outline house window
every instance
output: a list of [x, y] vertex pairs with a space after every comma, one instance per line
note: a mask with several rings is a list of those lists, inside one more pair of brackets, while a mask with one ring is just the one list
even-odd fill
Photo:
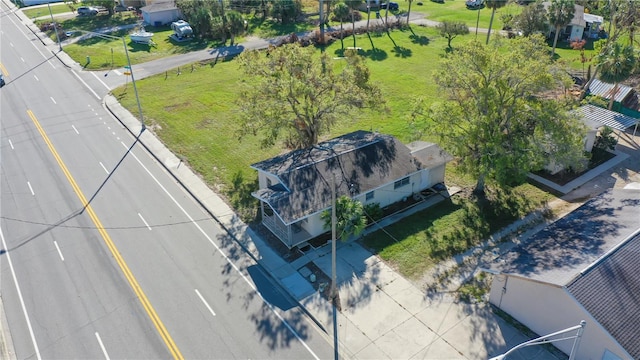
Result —
[[272, 182], [270, 178], [267, 178], [267, 187], [271, 187], [272, 186]]
[[270, 217], [274, 215], [273, 209], [269, 206], [265, 204], [263, 207], [264, 215]]
[[394, 190], [405, 186], [409, 184], [410, 178], [408, 177], [406, 177], [402, 179], [395, 182], [394, 185]]
[[374, 191], [369, 191], [371, 192], [366, 193], [366, 201], [368, 201], [374, 199]]

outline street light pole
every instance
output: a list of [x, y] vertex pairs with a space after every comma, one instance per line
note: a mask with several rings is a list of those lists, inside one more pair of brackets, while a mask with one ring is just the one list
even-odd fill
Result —
[[141, 126], [140, 134], [145, 131], [146, 127], [141, 106], [134, 76], [133, 68], [132, 68], [130, 59], [127, 47], [125, 38], [124, 36], [120, 37], [102, 33], [95, 32], [84, 30], [74, 30], [76, 31], [91, 34], [91, 35], [114, 40], [122, 40], [123, 45], [127, 61], [127, 66], [129, 73], [131, 77], [138, 109], [139, 110], [139, 114]]
[[55, 35], [56, 33], [56, 38], [58, 42], [59, 47], [59, 51], [62, 51], [62, 48], [60, 38], [57, 29], [56, 23], [55, 23], [54, 19], [50, 5], [50, 3], [47, 3], [48, 8], [54, 29]]
[[331, 257], [332, 265], [331, 297], [333, 318], [333, 329], [334, 351], [334, 359], [339, 360], [338, 345], [337, 313], [337, 307], [336, 303], [337, 299], [336, 274], [336, 221], [337, 223], [336, 214], [336, 206], [335, 175], [332, 175], [331, 189], [332, 193], [332, 211], [331, 215], [332, 233], [332, 238], [331, 245], [332, 253]]
[[139, 112], [141, 126], [141, 130], [140, 133], [144, 132], [146, 128], [144, 121], [143, 114], [141, 106], [135, 81], [134, 75], [129, 56], [128, 51], [126, 44], [125, 37], [121, 37], [125, 51], [126, 56], [130, 74], [131, 75], [133, 87]]

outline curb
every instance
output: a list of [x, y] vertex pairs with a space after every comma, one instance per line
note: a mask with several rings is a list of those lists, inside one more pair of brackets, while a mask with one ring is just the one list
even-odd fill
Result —
[[[272, 284], [277, 285], [277, 290], [291, 301], [326, 334], [328, 334], [327, 330], [319, 320], [295, 297], [291, 294], [288, 290], [269, 270], [262, 261], [257, 258], [243, 242], [239, 240], [234, 231], [233, 231], [222, 221], [205, 204], [182, 180], [179, 176], [172, 171], [145, 143], [141, 138], [143, 131], [136, 135], [134, 131], [124, 122], [108, 104], [107, 97], [113, 95], [107, 95], [102, 102], [103, 105], [109, 112], [137, 141], [162, 167], [189, 195], [203, 210], [212, 217], [212, 218], [233, 240], [260, 268]], [[253, 238], [246, 232], [252, 242]], [[242, 223], [242, 225], [248, 228], [246, 224]], [[155, 137], [154, 133], [149, 134]]]

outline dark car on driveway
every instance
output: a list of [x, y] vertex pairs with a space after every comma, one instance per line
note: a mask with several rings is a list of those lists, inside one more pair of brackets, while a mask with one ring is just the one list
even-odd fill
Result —
[[381, 9], [387, 9], [387, 6], [388, 6], [388, 9], [393, 11], [398, 10], [399, 10], [399, 4], [395, 2], [389, 2], [388, 5], [386, 4], [388, 3], [381, 3], [380, 6]]

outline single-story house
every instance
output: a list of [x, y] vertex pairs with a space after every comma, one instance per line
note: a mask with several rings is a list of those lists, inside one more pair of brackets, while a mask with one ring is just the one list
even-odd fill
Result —
[[[490, 302], [538, 334], [545, 335], [574, 326], [585, 320], [586, 326], [575, 359], [640, 360], [640, 260], [640, 189], [611, 189], [585, 203], [577, 209], [538, 232], [529, 239], [496, 259], [488, 270], [494, 274], [490, 295]], [[554, 342], [554, 345], [567, 354], [571, 353], [572, 341]]]
[[140, 9], [144, 23], [154, 26], [159, 26], [169, 24], [181, 18], [182, 17], [181, 12], [176, 6], [174, 0], [155, 0], [154, 2], [145, 6]]
[[405, 145], [392, 136], [373, 132], [357, 131], [318, 144], [310, 148], [297, 150], [251, 165], [258, 173], [259, 189], [251, 195], [259, 200], [263, 224], [290, 249], [326, 232], [321, 216], [322, 211], [330, 208], [332, 199], [332, 183], [334, 178], [336, 197], [346, 195], [365, 204], [376, 203], [384, 207], [406, 199], [423, 190], [444, 182], [445, 165], [454, 158], [436, 144], [419, 141]]
[[585, 140], [585, 151], [591, 152], [598, 132], [600, 129], [606, 126], [611, 128], [619, 134], [628, 128], [637, 124], [640, 120], [620, 113], [588, 104], [580, 107], [576, 110], [580, 115], [582, 121], [587, 128], [587, 134]]
[[[563, 29], [562, 28], [558, 40], [567, 40], [571, 41], [580, 40], [584, 38], [598, 38], [602, 23], [603, 23], [603, 17], [587, 13], [584, 12], [584, 7], [576, 4], [574, 8], [574, 16], [570, 23]], [[555, 32], [555, 27], [549, 23], [549, 30], [547, 34], [549, 36]], [[546, 12], [551, 3], [549, 2], [544, 2], [543, 4]]]

